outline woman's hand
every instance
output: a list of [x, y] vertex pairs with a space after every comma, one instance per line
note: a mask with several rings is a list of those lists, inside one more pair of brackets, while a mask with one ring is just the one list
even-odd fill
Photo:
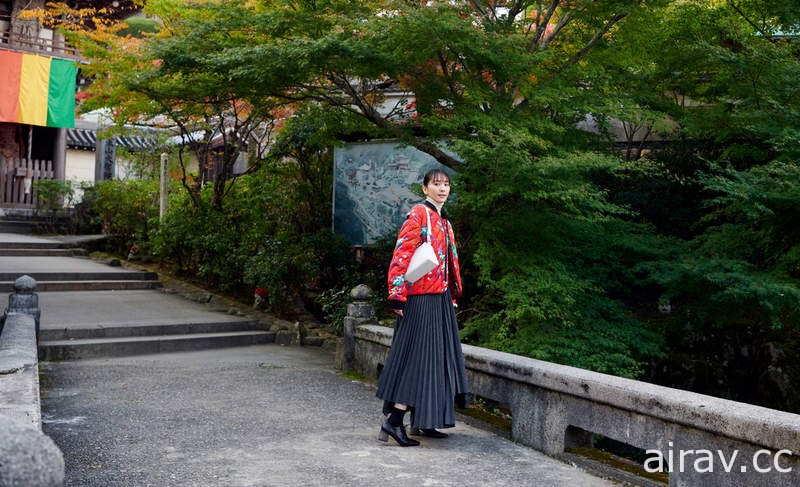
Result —
[[403, 315], [403, 310], [395, 309], [394, 308], [393, 312], [398, 315], [402, 317]]

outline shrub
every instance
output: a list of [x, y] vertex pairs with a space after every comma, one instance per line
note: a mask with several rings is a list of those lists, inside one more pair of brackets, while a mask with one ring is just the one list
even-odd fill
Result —
[[153, 228], [150, 220], [158, 217], [159, 211], [158, 197], [159, 191], [158, 181], [140, 180], [106, 180], [97, 184], [92, 197], [94, 209], [101, 223], [103, 232], [107, 235], [110, 249], [121, 254], [126, 254], [131, 245], [136, 244], [141, 245], [149, 240]]
[[72, 181], [52, 179], [34, 180], [34, 188], [37, 193], [37, 210], [42, 209], [46, 210], [54, 214], [54, 213], [67, 207], [71, 206], [75, 193], [74, 183]]

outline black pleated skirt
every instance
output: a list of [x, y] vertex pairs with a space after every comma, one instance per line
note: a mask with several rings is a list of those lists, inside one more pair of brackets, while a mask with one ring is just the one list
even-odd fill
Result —
[[451, 295], [448, 291], [443, 294], [412, 295], [408, 297], [404, 310], [404, 316], [398, 320], [391, 348], [380, 376], [376, 395], [385, 401], [404, 404], [413, 407], [411, 426], [421, 428], [444, 428], [455, 426], [455, 395], [464, 395], [468, 393], [464, 361]]

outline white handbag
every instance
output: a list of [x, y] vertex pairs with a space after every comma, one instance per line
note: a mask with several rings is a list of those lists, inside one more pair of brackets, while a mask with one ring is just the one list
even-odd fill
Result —
[[435, 251], [430, 241], [432, 231], [430, 221], [430, 216], [428, 208], [426, 206], [427, 228], [426, 241], [421, 244], [415, 251], [409, 263], [408, 268], [405, 274], [405, 280], [410, 283], [414, 283], [439, 265], [439, 262]]

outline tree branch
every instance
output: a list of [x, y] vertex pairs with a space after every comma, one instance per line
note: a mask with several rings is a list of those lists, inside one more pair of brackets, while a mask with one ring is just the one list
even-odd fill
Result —
[[457, 92], [456, 88], [452, 81], [452, 79], [448, 70], [446, 60], [441, 50], [437, 50], [437, 54], [443, 74], [443, 76], [446, 81], [451, 93], [455, 96], [459, 96]]
[[620, 13], [612, 16], [601, 30], [598, 31], [586, 45], [567, 60], [559, 69], [555, 71], [554, 75], [560, 74], [573, 65], [591, 49], [596, 43], [600, 41], [605, 34], [618, 22], [627, 16], [627, 13]]
[[449, 155], [427, 140], [415, 137], [408, 143], [417, 149], [430, 155], [443, 165], [456, 170], [461, 166], [461, 161]]
[[766, 39], [772, 43], [776, 43], [778, 41], [773, 36], [765, 31], [751, 20], [733, 1], [730, 1], [729, 4], [742, 18], [762, 35]]
[[537, 24], [536, 31], [528, 47], [529, 51], [534, 50], [540, 40], [543, 36], [547, 26], [556, 10], [560, 4], [562, 0], [553, 0], [550, 6], [544, 14], [543, 16], [541, 11], [537, 11]]
[[560, 18], [558, 23], [549, 35], [545, 37], [539, 45], [539, 49], [542, 50], [546, 49], [553, 38], [555, 38], [564, 27], [571, 21], [573, 17], [573, 13], [571, 11], [566, 13]]

